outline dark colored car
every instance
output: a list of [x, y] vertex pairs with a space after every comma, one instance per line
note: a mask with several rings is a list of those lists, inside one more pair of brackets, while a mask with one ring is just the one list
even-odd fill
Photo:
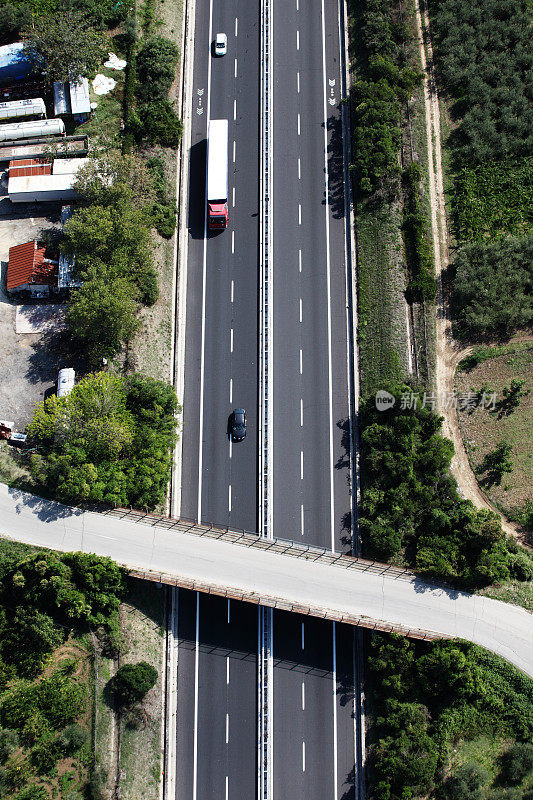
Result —
[[238, 442], [243, 440], [246, 436], [246, 413], [244, 409], [235, 409], [231, 415], [230, 428], [230, 434], [233, 441]]

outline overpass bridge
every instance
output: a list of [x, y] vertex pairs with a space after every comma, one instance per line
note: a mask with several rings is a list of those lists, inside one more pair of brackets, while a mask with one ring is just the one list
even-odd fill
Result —
[[281, 540], [264, 540], [251, 533], [218, 529], [165, 518], [118, 510], [102, 514], [69, 507], [0, 485], [0, 532], [16, 540], [64, 551], [82, 551], [110, 557], [140, 577], [246, 601], [385, 631], [395, 631], [419, 638], [464, 638], [501, 655], [533, 678], [533, 656], [532, 615], [519, 607], [429, 583], [411, 572], [384, 564], [343, 556]]

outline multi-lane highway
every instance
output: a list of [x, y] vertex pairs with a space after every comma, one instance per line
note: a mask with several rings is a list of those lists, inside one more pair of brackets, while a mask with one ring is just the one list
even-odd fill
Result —
[[[272, 397], [270, 422], [273, 457], [270, 484], [273, 533], [338, 550], [351, 548], [351, 512], [346, 238], [339, 105], [342, 82], [340, 6], [336, 0], [315, 0], [311, 5], [275, 0], [271, 5], [271, 126], [272, 192], [268, 200], [272, 218], [271, 287]], [[237, 0], [222, 4], [212, 0], [196, 0], [190, 154], [182, 487], [179, 508], [181, 517], [258, 530], [258, 383], [260, 99], [260, 3]], [[273, 614], [273, 785], [276, 798], [352, 796], [355, 747], [353, 704], [338, 701], [353, 689], [354, 639], [352, 630], [312, 620], [288, 619]], [[192, 765], [193, 782], [177, 780], [178, 796], [189, 797], [186, 786], [215, 787], [221, 759], [209, 753], [200, 731], [205, 697], [213, 697], [224, 676], [222, 660], [211, 654], [212, 664], [200, 681], [200, 644], [192, 658], [179, 629], [195, 627], [202, 644], [203, 618], [211, 618], [210, 600], [198, 605], [182, 603], [178, 623], [179, 648], [187, 653], [179, 669], [178, 706], [190, 708], [190, 690], [194, 683], [192, 728], [196, 749]], [[209, 119], [228, 118], [230, 124], [229, 229], [211, 236], [205, 226], [205, 143]], [[244, 735], [254, 742], [257, 730], [254, 674], [241, 679], [242, 692], [223, 696], [210, 711], [213, 731], [223, 730], [225, 718], [241, 719]], [[232, 445], [227, 438], [227, 419], [233, 407], [247, 409], [249, 434], [245, 442]], [[246, 768], [226, 756], [228, 787], [247, 788]], [[255, 660], [256, 620], [241, 632], [240, 649]], [[228, 55], [214, 59], [211, 44], [217, 31], [228, 35]], [[343, 664], [343, 690], [337, 691], [337, 663]], [[179, 739], [177, 764], [189, 764]], [[295, 625], [300, 632], [295, 638], [286, 626]], [[223, 649], [224, 627], [218, 647]], [[294, 746], [302, 752], [294, 760]]]

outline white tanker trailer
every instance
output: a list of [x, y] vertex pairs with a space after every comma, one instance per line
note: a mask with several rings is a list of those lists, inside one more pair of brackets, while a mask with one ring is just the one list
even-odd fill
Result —
[[64, 122], [60, 119], [46, 119], [42, 120], [5, 124], [0, 125], [0, 142], [49, 136], [65, 135], [65, 127]]

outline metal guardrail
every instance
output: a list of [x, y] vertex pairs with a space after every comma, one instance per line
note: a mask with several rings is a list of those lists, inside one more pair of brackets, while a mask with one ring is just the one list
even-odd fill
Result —
[[332, 609], [324, 610], [323, 608], [288, 602], [276, 597], [209, 584], [187, 578], [146, 570], [147, 571], [129, 569], [128, 574], [133, 577], [204, 593], [285, 611], [356, 626], [379, 632], [398, 633], [407, 637], [430, 641], [439, 639], [452, 638], [427, 630], [399, 625], [395, 625], [361, 615], [340, 613]]
[[[259, 454], [259, 531], [262, 542], [270, 541], [272, 536], [271, 518], [272, 514], [269, 488], [272, 458], [270, 401], [272, 376], [270, 366], [271, 332], [271, 272], [270, 268], [271, 248], [271, 13], [271, 0], [262, 0], [261, 7], [261, 149], [260, 194], [261, 209], [260, 220], [260, 334], [259, 377], [260, 429]], [[272, 609], [267, 604], [260, 607], [258, 653], [259, 672], [258, 679], [258, 800], [270, 800], [272, 794], [271, 763], [272, 720], [270, 710], [272, 691]]]
[[[179, 520], [134, 510], [120, 509], [105, 510], [104, 514], [170, 530], [224, 540], [239, 545], [304, 559], [327, 563], [345, 569], [351, 569], [411, 581], [418, 577], [416, 573], [406, 568], [398, 567], [377, 561], [359, 558], [348, 555], [333, 553], [327, 549], [309, 545], [305, 545], [276, 537], [268, 539], [251, 532], [207, 525], [201, 525], [188, 520], [180, 519]], [[438, 586], [444, 585], [432, 580], [432, 585]]]

